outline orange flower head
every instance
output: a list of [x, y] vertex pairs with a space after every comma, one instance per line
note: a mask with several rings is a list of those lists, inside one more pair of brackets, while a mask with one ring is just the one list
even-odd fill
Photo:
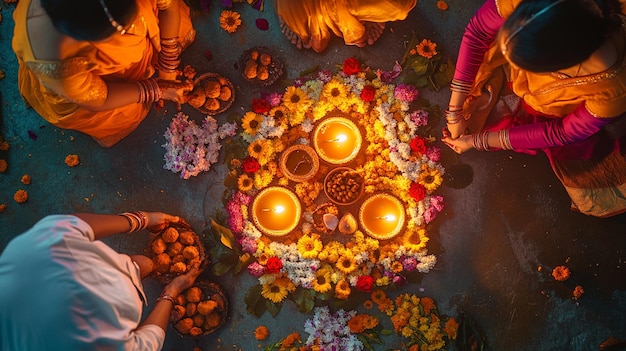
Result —
[[444, 11], [448, 10], [448, 5], [446, 1], [442, 0], [438, 0], [436, 4], [437, 8], [442, 11]]
[[7, 206], [7, 205], [3, 203], [1, 204], [0, 205], [0, 213], [4, 212], [6, 210]]
[[9, 150], [10, 146], [10, 145], [7, 141], [4, 141], [0, 142], [0, 151], [5, 151]]
[[18, 203], [23, 203], [27, 201], [28, 199], [28, 195], [27, 191], [23, 190], [19, 189], [21, 190], [17, 190], [17, 191], [14, 195], [14, 200]]
[[580, 298], [584, 292], [582, 286], [578, 285], [574, 288], [573, 295], [576, 300]]
[[570, 272], [569, 268], [568, 268], [564, 266], [558, 266], [553, 269], [552, 274], [553, 278], [558, 281], [563, 281], [567, 280], [570, 276], [571, 272]]
[[269, 331], [267, 327], [263, 325], [259, 325], [255, 330], [254, 334], [256, 339], [259, 340], [264, 340], [268, 337], [269, 333]]
[[26, 174], [22, 176], [21, 181], [23, 184], [28, 185], [31, 183], [31, 177], [27, 174]]
[[458, 330], [459, 324], [456, 320], [457, 319], [450, 317], [446, 322], [444, 327], [444, 331], [447, 335], [449, 339], [454, 340], [456, 339]]
[[0, 173], [3, 173], [7, 170], [8, 166], [7, 162], [4, 159], [0, 159]]
[[66, 156], [65, 160], [65, 164], [70, 167], [74, 167], [78, 165], [80, 163], [78, 155], [72, 154], [70, 154]]
[[220, 16], [220, 27], [229, 33], [234, 33], [241, 24], [242, 22], [240, 18], [240, 14], [237, 11], [223, 10]]
[[438, 54], [436, 50], [437, 44], [427, 39], [423, 39], [417, 46], [416, 48], [419, 55], [426, 58], [431, 58]]

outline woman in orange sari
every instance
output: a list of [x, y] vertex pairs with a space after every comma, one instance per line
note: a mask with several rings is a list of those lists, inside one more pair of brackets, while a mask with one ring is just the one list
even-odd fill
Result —
[[[572, 200], [572, 209], [600, 218], [626, 212], [626, 66], [626, 21], [621, 4], [616, 0], [487, 0], [468, 24], [460, 49], [455, 75], [451, 85], [452, 94], [446, 115], [447, 123], [443, 139], [454, 151], [461, 153], [473, 148], [479, 150], [504, 149], [522, 151], [543, 150], [549, 158], [552, 168]], [[496, 104], [504, 76], [513, 94], [502, 96], [504, 116], [494, 123], [484, 127], [489, 108]]]
[[[180, 101], [186, 91], [192, 90], [192, 86], [175, 81], [180, 52], [195, 39], [195, 33], [189, 15], [189, 9], [183, 0], [21, 0], [14, 11], [15, 28], [12, 46], [19, 62], [18, 87], [25, 101], [47, 121], [60, 128], [76, 130], [92, 136], [101, 146], [110, 147], [133, 131], [147, 115], [152, 104], [160, 99]], [[153, 78], [158, 69], [159, 80]]]
[[276, 0], [276, 8], [281, 24], [281, 28], [289, 40], [300, 48], [311, 48], [318, 53], [324, 51], [333, 35], [343, 38], [346, 45], [356, 45], [360, 47], [373, 44], [382, 34], [386, 22], [404, 20], [416, 4], [417, 0], [280, 0]]

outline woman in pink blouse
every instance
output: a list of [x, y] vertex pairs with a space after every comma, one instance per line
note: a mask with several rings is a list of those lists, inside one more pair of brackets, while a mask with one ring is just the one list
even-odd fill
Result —
[[[616, 0], [487, 0], [468, 24], [461, 43], [456, 70], [451, 86], [451, 96], [446, 116], [447, 121], [443, 141], [459, 154], [472, 149], [484, 151], [501, 149], [529, 152], [544, 150], [555, 173], [572, 199], [572, 209], [594, 216], [607, 217], [626, 211], [626, 161], [624, 154], [626, 147], [626, 20], [620, 3]], [[490, 111], [499, 114], [496, 121], [485, 122]]]

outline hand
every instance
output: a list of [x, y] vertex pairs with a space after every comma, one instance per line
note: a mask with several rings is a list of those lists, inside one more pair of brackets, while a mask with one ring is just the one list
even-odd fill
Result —
[[[465, 134], [468, 134], [467, 126], [469, 125], [470, 121], [468, 120], [462, 120], [458, 122], [453, 124], [447, 124], [443, 131], [447, 131], [448, 135], [451, 139], [456, 139]], [[443, 133], [445, 137], [445, 132]]]
[[168, 72], [159, 70], [158, 77], [160, 79], [170, 81], [176, 81], [180, 74], [180, 71], [177, 70], [172, 72]]
[[180, 221], [180, 217], [160, 212], [145, 212], [148, 218], [148, 229], [152, 231], [158, 231], [162, 230], [170, 224], [173, 223], [177, 223]]
[[450, 132], [447, 128], [443, 128], [443, 136], [442, 141], [447, 145], [454, 151], [459, 154], [474, 148], [473, 147], [473, 137], [470, 135], [466, 135], [462, 134], [457, 138], [452, 138]]
[[162, 98], [166, 100], [175, 101], [173, 102], [181, 103], [185, 102], [185, 97], [186, 93], [190, 92], [194, 87], [192, 82], [187, 82], [173, 81], [158, 79], [157, 82], [162, 92]]
[[202, 273], [202, 269], [200, 267], [201, 263], [200, 260], [195, 260], [192, 264], [191, 268], [186, 274], [180, 275], [175, 278], [168, 284], [164, 287], [164, 292], [174, 297], [176, 297], [186, 289], [192, 286], [196, 280], [198, 276]]

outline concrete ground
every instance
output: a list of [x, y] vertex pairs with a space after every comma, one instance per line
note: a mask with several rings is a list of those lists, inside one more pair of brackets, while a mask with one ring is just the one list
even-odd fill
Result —
[[[536, 350], [593, 350], [610, 335], [626, 340], [626, 215], [605, 219], [593, 218], [570, 211], [568, 197], [543, 155], [532, 156], [508, 152], [470, 152], [457, 157], [440, 142], [443, 152], [443, 165], [454, 178], [438, 191], [444, 196], [446, 206], [431, 230], [430, 251], [438, 255], [438, 264], [417, 283], [410, 284], [401, 290], [435, 298], [443, 312], [454, 315], [464, 313], [472, 317], [483, 331], [491, 349], [499, 351]], [[0, 157], [8, 162], [8, 170], [0, 175], [0, 202], [8, 205], [0, 217], [0, 251], [14, 237], [48, 214], [82, 212], [117, 213], [130, 210], [158, 210], [181, 215], [199, 232], [207, 227], [221, 199], [225, 166], [218, 163], [209, 171], [187, 180], [163, 168], [163, 134], [176, 109], [168, 103], [162, 111], [154, 110], [133, 134], [110, 149], [102, 149], [90, 138], [79, 133], [56, 128], [25, 107], [17, 89], [17, 64], [10, 45], [13, 30], [12, 5], [4, 1], [0, 26], [0, 67], [7, 76], [0, 81], [2, 114], [1, 135], [12, 145], [8, 151], [0, 151]], [[284, 80], [296, 79], [300, 72], [314, 66], [334, 71], [344, 59], [354, 56], [371, 67], [390, 70], [394, 62], [401, 59], [412, 33], [432, 40], [451, 58], [455, 59], [464, 26], [483, 1], [477, 0], [449, 0], [449, 11], [438, 11], [433, 0], [421, 0], [405, 21], [389, 24], [378, 42], [365, 48], [347, 47], [338, 38], [321, 54], [295, 48], [280, 32], [273, 0], [268, 0], [262, 13], [245, 4], [236, 4], [234, 8], [242, 14], [243, 26], [233, 35], [219, 29], [220, 1], [212, 2], [208, 13], [198, 12], [193, 20], [198, 32], [197, 41], [183, 54], [183, 63], [192, 65], [200, 72], [217, 72], [229, 78], [236, 86], [236, 99], [229, 112], [244, 112], [262, 89], [245, 81], [235, 66], [242, 51], [255, 46], [270, 47], [286, 60]], [[258, 350], [295, 330], [303, 331], [303, 322], [311, 316], [301, 314], [288, 302], [274, 319], [267, 313], [259, 318], [249, 315], [245, 310], [244, 295], [255, 279], [246, 274], [213, 278], [225, 287], [231, 303], [230, 314], [224, 327], [213, 334], [196, 339], [180, 338], [170, 326], [164, 350], [185, 351], [198, 344], [204, 350]], [[142, 252], [147, 245], [148, 235], [144, 233], [131, 236], [122, 235], [106, 241], [115, 249], [125, 253]], [[572, 271], [569, 281], [557, 283], [550, 275], [552, 267], [566, 264]], [[444, 89], [438, 92], [421, 91], [431, 102], [445, 106], [450, 90]], [[255, 341], [253, 331], [260, 323], [270, 328], [270, 338], [265, 342]], [[153, 301], [160, 291], [160, 284], [148, 278], [145, 282], [149, 298]], [[81, 164], [73, 169], [64, 165], [64, 159], [67, 154], [79, 154]], [[11, 198], [18, 189], [28, 190], [29, 200], [19, 205]], [[260, 31], [253, 22], [258, 18], [266, 18], [271, 25], [268, 31]], [[580, 284], [586, 293], [578, 300], [572, 299], [572, 289]], [[184, 112], [198, 120], [203, 116], [185, 105]], [[19, 182], [24, 173], [33, 177], [30, 186]], [[280, 92], [281, 82], [266, 90]], [[206, 49], [214, 54], [210, 61], [203, 56]], [[222, 113], [217, 120], [224, 122], [228, 113]]]

